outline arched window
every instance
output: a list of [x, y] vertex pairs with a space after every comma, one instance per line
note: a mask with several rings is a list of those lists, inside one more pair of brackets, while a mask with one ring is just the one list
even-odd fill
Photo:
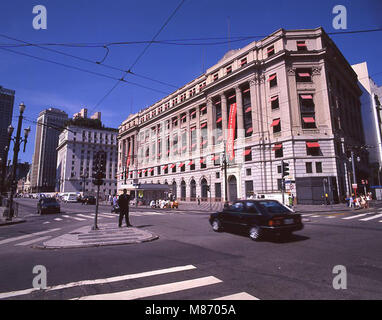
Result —
[[184, 180], [181, 183], [181, 200], [185, 201], [186, 199], [186, 184]]
[[201, 181], [201, 200], [203, 201], [207, 201], [208, 197], [207, 187], [208, 183], [207, 185], [207, 181], [204, 177]]
[[190, 201], [196, 201], [196, 183], [194, 179], [192, 179], [190, 183]]

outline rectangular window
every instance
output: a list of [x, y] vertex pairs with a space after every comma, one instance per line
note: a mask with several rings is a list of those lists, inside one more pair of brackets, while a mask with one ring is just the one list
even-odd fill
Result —
[[316, 173], [322, 173], [322, 162], [316, 162]]
[[182, 113], [181, 116], [181, 123], [186, 123], [187, 121], [187, 117], [186, 113]]
[[226, 74], [230, 74], [232, 71], [232, 66], [228, 66], [227, 68], [226, 66]]
[[282, 173], [281, 170], [281, 165], [277, 166], [277, 173]]
[[297, 41], [297, 51], [305, 51], [307, 50], [307, 46], [305, 42], [306, 41]]
[[249, 198], [252, 194], [253, 196], [253, 181], [251, 180], [247, 181], [245, 181], [245, 188], [246, 198]]
[[246, 147], [244, 151], [245, 161], [252, 161], [252, 152], [251, 147]]
[[312, 69], [310, 68], [300, 68], [296, 69], [296, 82], [312, 82]]
[[215, 201], [221, 201], [221, 183], [215, 183]]
[[212, 158], [212, 161], [214, 161], [214, 165], [216, 166], [220, 165], [220, 158], [219, 154], [214, 154]]
[[316, 141], [309, 141], [311, 142], [306, 142], [307, 155], [314, 156], [318, 156], [322, 155], [321, 152], [320, 148], [320, 144]]
[[301, 94], [299, 95], [300, 101], [300, 110], [302, 127], [303, 129], [307, 129], [316, 128], [315, 113], [315, 106], [313, 100], [313, 95], [311, 94]]
[[270, 88], [277, 86], [277, 74], [275, 73], [271, 75], [270, 75], [268, 79], [268, 80], [270, 84]]
[[279, 100], [278, 96], [272, 96], [270, 102], [271, 100], [271, 108], [272, 110], [279, 109]]
[[273, 126], [273, 133], [276, 133], [281, 131], [281, 123], [280, 118], [276, 118], [278, 119], [274, 119], [271, 125], [272, 128]]
[[245, 57], [246, 58], [242, 58], [240, 61], [240, 65], [241, 67], [246, 65], [247, 63], [247, 58]]
[[207, 106], [205, 105], [201, 105], [200, 108], [200, 115], [202, 116], [207, 114]]
[[196, 109], [191, 109], [190, 112], [190, 117], [191, 119], [195, 119], [196, 117]]
[[312, 173], [312, 162], [307, 162], [305, 163], [306, 167], [306, 173]]
[[275, 54], [275, 50], [273, 45], [267, 48], [267, 56], [269, 57]]
[[218, 79], [218, 73], [217, 73], [213, 75], [213, 81], [219, 80]]
[[278, 158], [283, 157], [283, 148], [282, 144], [275, 144], [273, 148], [272, 149], [274, 152], [275, 150], [275, 158]]
[[202, 157], [200, 159], [200, 165], [201, 169], [203, 169], [207, 167], [206, 160], [206, 158]]
[[247, 176], [251, 176], [251, 168], [247, 168], [246, 170], [246, 174]]

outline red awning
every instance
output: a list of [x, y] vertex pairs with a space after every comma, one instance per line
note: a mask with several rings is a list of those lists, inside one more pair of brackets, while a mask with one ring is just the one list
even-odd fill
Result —
[[298, 73], [298, 76], [301, 77], [309, 77], [312, 76], [308, 73]]
[[222, 102], [219, 100], [214, 104], [220, 104]]
[[190, 131], [193, 131], [197, 128], [194, 127], [190, 129], [192, 130]]
[[269, 53], [273, 51], [274, 51], [274, 47], [270, 47], [272, 48], [268, 48], [267, 53]]
[[269, 76], [268, 81], [271, 81], [276, 78], [276, 74], [272, 74], [274, 75]]
[[203, 123], [201, 126], [201, 128], [205, 128], [203, 127], [207, 126], [207, 123]]
[[200, 109], [200, 111], [204, 111], [206, 108], [206, 106], [204, 106], [204, 107]]
[[220, 158], [218, 157], [220, 156], [216, 155], [212, 158], [212, 161], [214, 161], [218, 159]]
[[183, 146], [182, 150], [185, 150], [187, 147], [188, 146]]
[[208, 141], [206, 140], [205, 140], [202, 142], [203, 147]]
[[301, 98], [305, 100], [309, 100], [308, 99], [310, 100], [313, 99], [312, 95], [301, 95]]
[[321, 145], [317, 142], [306, 142], [306, 146], [309, 148], [319, 148], [320, 146]]
[[193, 111], [191, 114], [192, 117], [196, 112], [197, 111]]
[[297, 43], [297, 47], [306, 47], [306, 43]]
[[171, 153], [170, 152], [170, 150], [167, 150], [167, 154]]
[[303, 121], [306, 123], [315, 123], [315, 119], [312, 117], [303, 117]]
[[228, 99], [232, 99], [236, 97], [235, 93], [234, 95], [228, 97]]
[[273, 148], [272, 149], [273, 151], [278, 150], [282, 148], [282, 144], [275, 144]]
[[242, 92], [245, 93], [247, 92], [250, 91], [250, 88], [246, 89]]
[[171, 169], [175, 167], [176, 165], [177, 164], [172, 164], [170, 167]]
[[276, 119], [275, 121], [274, 119], [271, 125], [271, 127], [277, 126], [280, 122], [280, 119]]
[[145, 169], [144, 168], [143, 173], [146, 173], [147, 169]]
[[218, 137], [217, 141], [221, 141], [223, 138], [222, 134], [221, 136]]
[[163, 168], [163, 170], [166, 170], [168, 166], [169, 165], [165, 165]]
[[185, 163], [182, 163], [178, 166], [181, 168], [184, 164]]
[[152, 167], [149, 171], [150, 174], [154, 169]]
[[188, 165], [192, 165], [193, 164], [193, 160], [191, 160], [188, 164]]
[[204, 157], [203, 159], [202, 157], [200, 160], [200, 163], [204, 163], [205, 161]]
[[216, 122], [217, 123], [221, 122], [222, 121], [222, 117], [219, 117]]
[[192, 144], [191, 148], [193, 148], [197, 145], [196, 144], [197, 143]]
[[248, 128], [246, 132], [249, 133], [250, 133], [254, 130], [253, 129], [251, 126], [250, 128]]
[[275, 97], [271, 97], [270, 101], [272, 102], [278, 99], [278, 96], [273, 96]]
[[182, 120], [186, 118], [186, 115], [185, 115], [180, 119]]
[[251, 107], [248, 107], [245, 111], [245, 113], [251, 112]]
[[245, 149], [244, 154], [246, 156], [250, 154], [251, 153], [251, 149]]
[[141, 170], [140, 170], [136, 173], [140, 174], [141, 172]]

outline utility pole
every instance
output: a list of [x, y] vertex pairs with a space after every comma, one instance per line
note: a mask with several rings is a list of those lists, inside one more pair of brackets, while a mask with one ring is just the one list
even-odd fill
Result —
[[226, 146], [224, 145], [223, 160], [224, 179], [225, 193], [225, 202], [224, 204], [225, 206], [228, 205], [228, 194], [227, 177], [227, 167], [226, 150]]
[[99, 229], [97, 223], [98, 219], [99, 197], [100, 186], [102, 185], [104, 180], [103, 180], [106, 176], [105, 172], [106, 170], [106, 152], [102, 151], [98, 151], [95, 156], [95, 158], [93, 161], [93, 178], [94, 178], [93, 182], [96, 186], [97, 184], [96, 206], [94, 222], [94, 226], [93, 226], [92, 230], [97, 230]]
[[[353, 183], [354, 185], [357, 184], [356, 175], [355, 167], [354, 152], [355, 151], [351, 150], [351, 160], [352, 164], [353, 178]], [[357, 193], [357, 188], [354, 188], [355, 192], [355, 196], [357, 196], [356, 191]]]

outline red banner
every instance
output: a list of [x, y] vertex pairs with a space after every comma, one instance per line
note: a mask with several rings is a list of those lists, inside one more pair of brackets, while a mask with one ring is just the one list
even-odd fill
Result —
[[230, 109], [228, 123], [228, 132], [227, 141], [226, 145], [227, 155], [229, 155], [229, 160], [233, 160], [235, 156], [234, 151], [234, 143], [235, 133], [236, 119], [237, 105], [238, 104], [234, 103], [230, 105]]

